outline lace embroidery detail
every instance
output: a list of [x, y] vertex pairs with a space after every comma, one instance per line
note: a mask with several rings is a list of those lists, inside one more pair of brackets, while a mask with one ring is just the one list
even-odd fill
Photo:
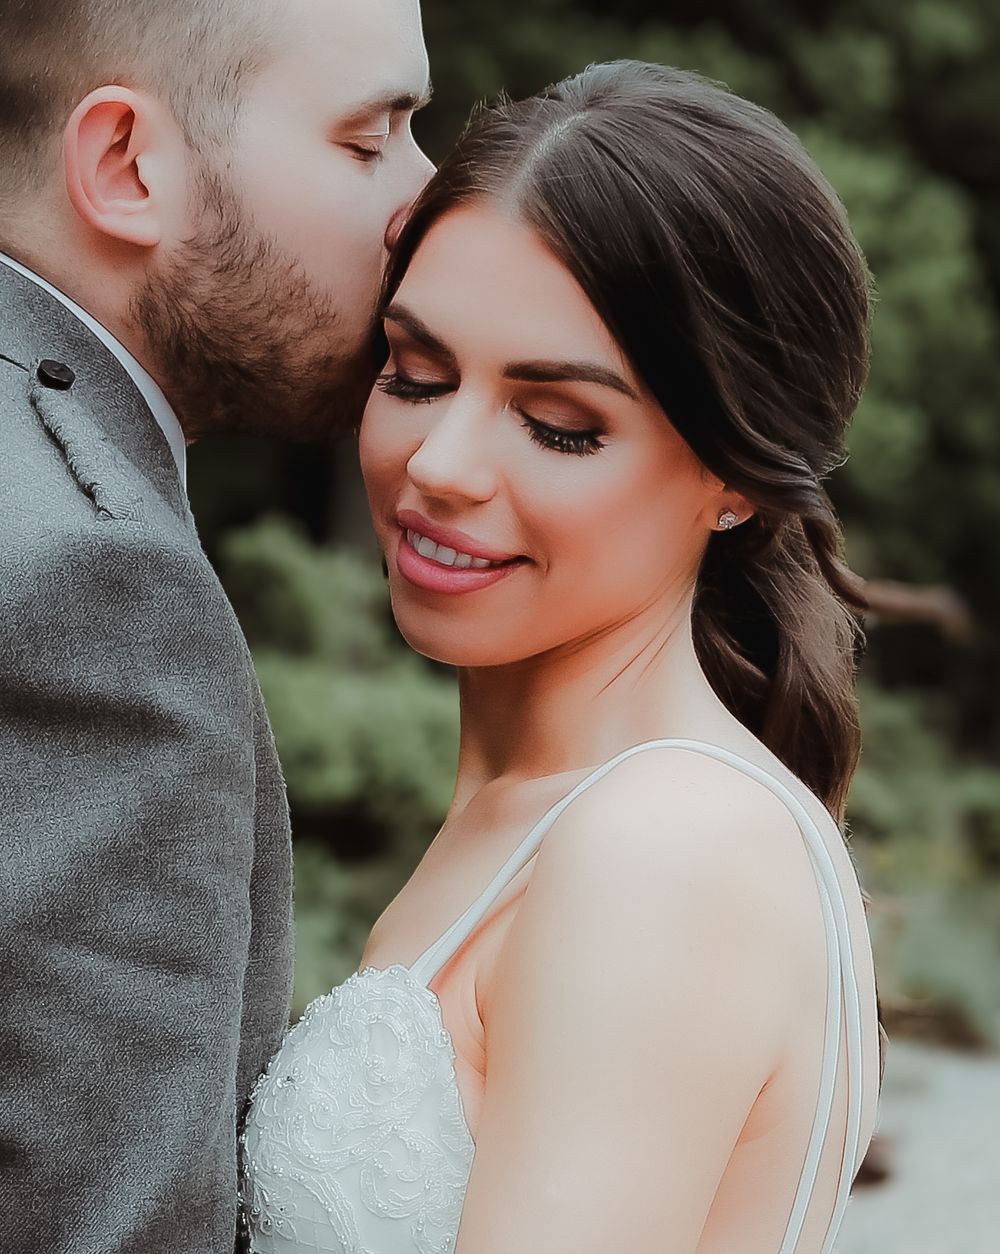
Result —
[[245, 1132], [240, 1136], [240, 1196], [253, 1254], [271, 1254], [293, 1250], [348, 1254], [447, 1254], [454, 1249], [474, 1151], [456, 1080], [454, 1045], [442, 1019], [438, 998], [403, 965], [365, 969], [311, 1003], [252, 1090]]

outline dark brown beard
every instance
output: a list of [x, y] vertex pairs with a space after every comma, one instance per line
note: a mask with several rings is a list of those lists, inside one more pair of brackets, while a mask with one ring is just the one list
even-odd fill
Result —
[[197, 231], [156, 271], [150, 275], [132, 301], [131, 312], [155, 360], [158, 381], [177, 414], [188, 440], [215, 433], [262, 435], [292, 440], [319, 441], [356, 430], [378, 371], [373, 328], [371, 341], [361, 346], [344, 344], [339, 336], [337, 312], [329, 298], [315, 289], [301, 265], [282, 255], [271, 239], [254, 231], [237, 195], [212, 171], [200, 173], [203, 209]]

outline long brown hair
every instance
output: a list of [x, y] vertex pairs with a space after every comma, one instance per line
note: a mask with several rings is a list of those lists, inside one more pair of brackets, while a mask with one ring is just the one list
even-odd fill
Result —
[[840, 823], [861, 746], [854, 677], [862, 638], [857, 612], [865, 607], [862, 582], [843, 563], [841, 528], [821, 480], [844, 461], [843, 438], [867, 375], [871, 279], [839, 199], [794, 135], [773, 115], [694, 73], [624, 60], [594, 67], [527, 100], [481, 108], [418, 202], [396, 247], [385, 287], [390, 299], [428, 229], [453, 207], [483, 198], [512, 207], [569, 269], [671, 422], [709, 471], [753, 502], [755, 516], [733, 530], [712, 535], [700, 569], [693, 613], [695, 647], [708, 679], [728, 708], [819, 796]]

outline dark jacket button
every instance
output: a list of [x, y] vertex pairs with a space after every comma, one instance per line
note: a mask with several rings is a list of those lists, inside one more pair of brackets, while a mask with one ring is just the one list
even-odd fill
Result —
[[73, 385], [76, 376], [73, 370], [65, 364], [49, 359], [45, 359], [40, 362], [37, 369], [37, 379], [43, 386], [57, 390], [67, 390]]

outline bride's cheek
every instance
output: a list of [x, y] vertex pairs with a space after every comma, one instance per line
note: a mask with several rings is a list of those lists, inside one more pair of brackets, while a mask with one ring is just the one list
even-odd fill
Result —
[[376, 423], [366, 414], [359, 433], [359, 461], [363, 477], [370, 491], [375, 490], [385, 478], [384, 453], [381, 448]]
[[398, 439], [394, 439], [373, 426], [367, 439], [362, 429], [362, 438], [359, 450], [361, 470], [370, 494], [374, 496], [388, 493], [404, 473], [409, 454], [400, 445]]

